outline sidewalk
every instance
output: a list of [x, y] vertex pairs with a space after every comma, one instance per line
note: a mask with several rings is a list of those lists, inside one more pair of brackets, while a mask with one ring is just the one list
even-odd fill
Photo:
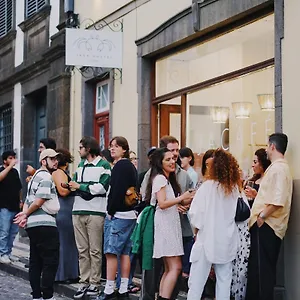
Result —
[[[12, 254], [14, 256], [19, 260], [10, 264], [4, 264], [0, 263], [0, 270], [4, 271], [15, 276], [20, 277], [28, 281], [28, 268], [24, 267], [29, 264], [29, 245], [27, 244], [28, 238], [23, 238], [18, 235], [15, 240], [13, 249]], [[57, 294], [65, 296], [69, 298], [73, 298], [73, 296], [77, 290], [79, 286], [78, 282], [77, 284], [55, 284], [55, 291]], [[182, 300], [186, 300], [186, 293], [180, 292], [178, 299]], [[135, 294], [130, 294], [130, 298], [137, 300], [141, 294], [139, 293]], [[140, 286], [141, 284], [141, 279], [137, 278], [134, 278], [134, 283]], [[105, 280], [101, 281], [101, 290], [103, 290], [105, 285]], [[87, 296], [85, 299], [88, 300]]]

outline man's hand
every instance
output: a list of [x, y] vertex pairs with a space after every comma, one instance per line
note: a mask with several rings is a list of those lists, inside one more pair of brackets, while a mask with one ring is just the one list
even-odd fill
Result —
[[27, 165], [26, 172], [31, 175], [34, 175], [35, 171], [36, 171], [31, 165]]
[[[25, 212], [21, 212], [19, 213], [15, 216], [15, 217], [13, 221], [14, 223], [19, 225], [19, 226], [23, 225], [24, 227], [26, 224], [27, 220], [27, 216]], [[25, 225], [24, 224], [25, 222]]]
[[26, 182], [29, 183], [32, 178], [32, 176], [27, 176], [26, 178]]
[[259, 216], [258, 216], [257, 220], [257, 224], [259, 228], [264, 224], [265, 220], [263, 219]]
[[9, 165], [12, 169], [16, 164], [17, 162], [17, 159], [13, 158], [12, 158]]
[[80, 188], [80, 184], [76, 182], [72, 181], [70, 181], [69, 184], [70, 190], [78, 190]]

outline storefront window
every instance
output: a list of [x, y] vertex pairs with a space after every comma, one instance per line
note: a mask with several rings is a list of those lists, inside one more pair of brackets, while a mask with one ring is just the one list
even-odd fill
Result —
[[270, 67], [227, 82], [193, 93], [187, 95], [187, 118], [186, 129], [187, 145], [195, 152], [202, 153], [211, 148], [216, 148], [220, 147], [231, 152], [238, 160], [240, 165], [247, 175], [250, 171], [251, 163], [254, 151], [259, 148], [266, 147], [268, 135], [274, 132], [275, 125], [274, 122], [275, 109], [274, 96], [274, 67]]
[[269, 59], [274, 57], [274, 15], [272, 14], [252, 23], [234, 30], [228, 33], [201, 44], [167, 57], [161, 59], [156, 62], [156, 97], [169, 93], [188, 86], [238, 70]]

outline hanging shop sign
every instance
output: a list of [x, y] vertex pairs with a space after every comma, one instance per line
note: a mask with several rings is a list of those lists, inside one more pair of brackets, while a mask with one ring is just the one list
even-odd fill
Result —
[[104, 28], [100, 30], [66, 28], [66, 65], [73, 66], [95, 67], [108, 68], [122, 68], [122, 62], [123, 44], [122, 39], [123, 31], [113, 31], [109, 28]]

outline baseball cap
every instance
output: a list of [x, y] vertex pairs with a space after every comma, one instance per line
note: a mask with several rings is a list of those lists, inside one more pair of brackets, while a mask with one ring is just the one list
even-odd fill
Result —
[[153, 155], [153, 153], [157, 148], [155, 146], [151, 147], [148, 151], [147, 154], [148, 158], [152, 153]]
[[42, 151], [40, 155], [39, 162], [40, 162], [47, 157], [48, 157], [52, 158], [57, 156], [60, 154], [55, 151], [56, 150], [50, 149], [46, 149]]

